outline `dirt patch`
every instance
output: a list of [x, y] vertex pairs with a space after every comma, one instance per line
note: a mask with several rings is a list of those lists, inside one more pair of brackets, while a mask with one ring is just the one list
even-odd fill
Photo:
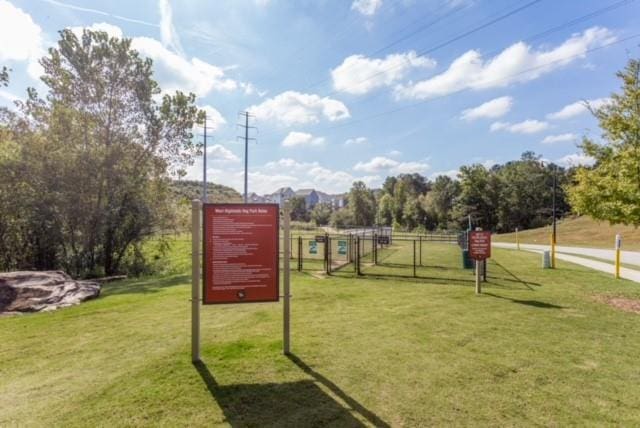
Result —
[[617, 296], [597, 295], [599, 296], [594, 296], [594, 300], [606, 304], [615, 308], [626, 312], [630, 312], [640, 314], [640, 299], [635, 299]]

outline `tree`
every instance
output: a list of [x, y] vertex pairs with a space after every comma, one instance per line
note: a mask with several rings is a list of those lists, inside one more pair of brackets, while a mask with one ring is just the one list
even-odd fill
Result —
[[447, 176], [441, 175], [436, 178], [430, 190], [421, 201], [421, 205], [430, 221], [431, 225], [445, 230], [449, 228], [452, 217], [452, 210], [455, 202], [460, 192], [460, 183]]
[[623, 72], [616, 73], [622, 82], [622, 93], [612, 95], [610, 104], [591, 111], [596, 117], [603, 132], [604, 145], [599, 144], [585, 137], [581, 146], [585, 155], [594, 159], [595, 163], [593, 167], [581, 167], [576, 170], [574, 185], [569, 187], [569, 198], [576, 212], [589, 215], [598, 220], [606, 220], [613, 224], [624, 224], [640, 226], [640, 60], [631, 59]]
[[47, 98], [41, 100], [33, 89], [28, 90], [27, 100], [20, 105], [21, 115], [7, 119], [8, 134], [3, 137], [5, 145], [18, 147], [18, 153], [3, 164], [0, 180], [0, 199], [8, 193], [20, 203], [8, 211], [0, 200], [0, 230], [11, 230], [19, 239], [12, 245], [15, 253], [28, 255], [9, 264], [38, 269], [63, 268], [77, 275], [112, 274], [120, 271], [128, 256], [135, 253], [143, 238], [162, 228], [171, 214], [168, 202], [170, 177], [181, 175], [202, 147], [193, 140], [192, 128], [205, 115], [195, 107], [195, 94], [164, 94], [159, 101], [161, 90], [153, 79], [152, 60], [140, 58], [128, 39], [111, 38], [105, 33], [85, 30], [79, 39], [71, 30], [62, 30], [58, 43], [41, 62], [44, 69], [42, 80], [48, 88]]
[[3, 66], [0, 70], [0, 86], [8, 86], [9, 82], [9, 71], [6, 66]]
[[300, 196], [294, 196], [289, 200], [291, 211], [291, 219], [295, 221], [299, 221], [308, 222], [309, 220], [309, 214], [306, 207], [306, 201], [304, 197]]
[[353, 184], [348, 197], [349, 204], [348, 209], [351, 213], [355, 225], [362, 226], [369, 226], [375, 223], [376, 209], [375, 197], [372, 191], [361, 181], [356, 181]]
[[355, 221], [353, 217], [353, 212], [349, 209], [342, 209], [332, 212], [330, 223], [335, 228], [342, 228], [354, 225]]
[[323, 226], [329, 224], [333, 210], [331, 204], [320, 203], [315, 205], [311, 212], [310, 216], [316, 225], [317, 226]]
[[378, 203], [377, 224], [390, 226], [393, 224], [393, 203], [394, 203], [392, 195], [388, 193], [384, 193], [381, 197]]
[[454, 212], [454, 218], [462, 228], [466, 228], [468, 216], [471, 216], [473, 223], [487, 230], [494, 230], [498, 222], [497, 210], [499, 199], [500, 184], [497, 176], [483, 166], [478, 164], [461, 167], [459, 172], [460, 182], [460, 194], [456, 202]]

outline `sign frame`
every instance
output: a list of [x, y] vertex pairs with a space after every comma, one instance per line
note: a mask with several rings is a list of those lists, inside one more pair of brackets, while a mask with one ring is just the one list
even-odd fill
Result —
[[317, 235], [315, 236], [315, 240], [317, 243], [321, 243], [326, 244], [326, 235]]
[[[491, 258], [491, 231], [469, 231], [468, 244], [469, 257], [474, 260], [478, 261], [482, 261]], [[474, 246], [475, 236], [482, 236], [488, 244], [486, 247], [486, 252], [478, 253], [476, 248]]]
[[[247, 303], [268, 303], [279, 302], [280, 298], [280, 218], [280, 205], [272, 203], [251, 204], [239, 203], [202, 203], [202, 231], [203, 235], [202, 240], [202, 305], [209, 305], [236, 304]], [[228, 300], [215, 301], [207, 300], [207, 284], [208, 280], [207, 257], [208, 253], [207, 248], [207, 210], [217, 208], [215, 207], [252, 208], [268, 207], [276, 209], [275, 228], [276, 232], [274, 261], [275, 271], [275, 295], [268, 298], [252, 299], [247, 300], [240, 298], [232, 301]]]

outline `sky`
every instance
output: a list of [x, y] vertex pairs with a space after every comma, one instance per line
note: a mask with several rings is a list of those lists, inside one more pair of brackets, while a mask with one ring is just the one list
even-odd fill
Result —
[[[621, 85], [615, 75], [631, 57], [640, 57], [640, 1], [626, 0], [297, 0], [188, 0], [92, 1], [68, 0], [0, 0], [0, 64], [12, 68], [10, 87], [0, 89], [0, 105], [11, 106], [14, 100], [24, 98], [28, 85], [45, 92], [38, 61], [57, 40], [59, 30], [70, 27], [79, 32], [84, 27], [106, 31], [112, 36], [132, 38], [133, 48], [154, 61], [155, 77], [164, 91], [182, 90], [196, 93], [198, 105], [208, 112], [207, 179], [243, 191], [244, 143], [236, 137], [243, 135], [241, 112], [249, 110], [252, 140], [249, 144], [249, 192], [270, 193], [280, 187], [313, 188], [331, 193], [346, 192], [355, 179], [378, 188], [387, 176], [415, 172], [431, 178], [444, 174], [454, 177], [460, 166], [477, 163], [487, 166], [519, 158], [525, 150], [565, 166], [590, 163], [577, 146], [584, 135], [598, 140], [601, 132], [585, 105], [602, 106]], [[202, 180], [202, 158], [188, 169], [188, 178]]]

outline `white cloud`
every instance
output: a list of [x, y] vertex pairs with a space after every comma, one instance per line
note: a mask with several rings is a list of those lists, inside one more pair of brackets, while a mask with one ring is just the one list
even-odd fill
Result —
[[[170, 92], [177, 90], [196, 93], [199, 97], [203, 97], [213, 91], [230, 91], [238, 89], [242, 85], [247, 85], [226, 77], [224, 68], [216, 66], [194, 57], [189, 60], [180, 54], [170, 50], [158, 40], [147, 37], [133, 37], [132, 42], [132, 48], [136, 50], [144, 57], [150, 57], [153, 61], [154, 77], [158, 80], [163, 91]], [[117, 26], [106, 23], [96, 23], [86, 27], [72, 27], [70, 28], [77, 35], [82, 35], [82, 28], [87, 28], [96, 31], [105, 31], [112, 37], [122, 38], [124, 35], [122, 30]]]
[[344, 144], [347, 146], [360, 146], [368, 143], [368, 141], [366, 137], [357, 137], [355, 138], [351, 138], [346, 140]]
[[206, 112], [207, 125], [208, 129], [214, 132], [220, 129], [220, 127], [226, 124], [227, 122], [218, 110], [213, 107], [209, 105], [204, 105], [206, 106], [199, 107]]
[[397, 157], [402, 155], [402, 152], [398, 150], [392, 150], [387, 153], [389, 155], [387, 156]]
[[377, 172], [390, 169], [398, 165], [398, 161], [389, 158], [378, 156], [373, 158], [367, 162], [359, 162], [355, 165], [353, 169], [357, 171], [370, 172]]
[[531, 134], [544, 131], [549, 128], [549, 124], [547, 122], [529, 119], [515, 124], [507, 122], [494, 122], [489, 129], [493, 132], [498, 131], [505, 131], [513, 133], [526, 134]]
[[287, 91], [268, 99], [258, 105], [251, 106], [249, 110], [260, 121], [273, 121], [285, 126], [315, 123], [319, 122], [321, 117], [324, 117], [330, 121], [335, 121], [345, 119], [350, 117], [349, 111], [343, 103], [337, 100], [327, 97], [322, 98], [314, 94], [306, 94], [293, 91]]
[[461, 115], [462, 119], [469, 121], [481, 118], [496, 118], [501, 117], [508, 113], [511, 110], [513, 103], [512, 97], [506, 96], [496, 98], [486, 102], [474, 108], [464, 110]]
[[582, 154], [570, 154], [558, 159], [557, 159], [556, 163], [561, 166], [566, 167], [586, 166], [590, 166], [595, 163], [595, 159], [589, 156]]
[[567, 105], [560, 110], [556, 112], [548, 114], [547, 118], [551, 120], [563, 120], [572, 118], [583, 114], [589, 112], [588, 106], [596, 110], [611, 102], [611, 98], [600, 98], [584, 101], [578, 101], [571, 104]]
[[32, 78], [37, 79], [44, 73], [38, 61], [45, 53], [43, 35], [41, 27], [35, 23], [29, 14], [5, 0], [0, 0], [0, 62], [5, 63], [13, 61], [27, 61], [27, 71]]
[[523, 42], [518, 42], [507, 48], [491, 59], [484, 60], [480, 52], [473, 50], [468, 51], [453, 61], [447, 70], [426, 80], [396, 87], [395, 93], [397, 98], [404, 98], [427, 99], [450, 94], [459, 91], [467, 89], [479, 90], [507, 86], [514, 83], [530, 81], [535, 79], [554, 70], [568, 65], [577, 59], [585, 57], [587, 50], [612, 42], [616, 39], [608, 29], [599, 27], [593, 27], [580, 34], [576, 34], [557, 47], [549, 50], [536, 50]]
[[132, 47], [142, 55], [151, 58], [154, 62], [154, 74], [161, 83], [163, 90], [170, 92], [178, 90], [193, 92], [202, 97], [213, 91], [227, 91], [234, 90], [239, 86], [236, 81], [226, 77], [223, 68], [213, 65], [194, 57], [189, 60], [169, 50], [158, 41], [147, 37], [135, 37], [132, 42]]
[[356, 171], [375, 173], [383, 171], [387, 171], [391, 173], [399, 174], [418, 173], [425, 173], [430, 167], [426, 162], [401, 162], [382, 156], [377, 156], [366, 162], [359, 162], [352, 168]]
[[123, 33], [121, 29], [117, 26], [104, 22], [96, 23], [86, 27], [79, 26], [71, 27], [68, 28], [77, 36], [75, 37], [82, 38], [84, 28], [95, 32], [98, 31], [106, 32], [110, 37], [119, 38], [123, 38]]
[[302, 132], [292, 131], [287, 135], [281, 143], [283, 147], [313, 146], [320, 146], [325, 144], [325, 139], [321, 137], [314, 137], [311, 134]]
[[384, 59], [368, 58], [362, 55], [352, 55], [344, 59], [341, 65], [331, 71], [334, 88], [339, 91], [359, 95], [380, 87], [392, 85], [406, 76], [411, 69], [418, 68], [433, 68], [436, 64], [435, 60], [427, 57], [417, 55], [415, 51], [410, 51], [405, 53], [391, 54]]
[[571, 133], [563, 133], [565, 134], [551, 135], [547, 136], [540, 142], [543, 144], [552, 144], [560, 142], [563, 142], [574, 141], [578, 139], [578, 135]]
[[351, 6], [351, 10], [355, 10], [363, 15], [368, 16], [373, 16], [376, 12], [382, 5], [383, 1], [381, 0], [354, 0]]
[[228, 149], [223, 146], [219, 144], [214, 144], [214, 145], [207, 147], [207, 158], [212, 160], [215, 162], [239, 162], [240, 158]]
[[173, 24], [173, 12], [169, 0], [159, 0], [158, 5], [160, 16], [160, 31], [162, 44], [169, 49], [183, 56], [184, 55], [180, 40]]

